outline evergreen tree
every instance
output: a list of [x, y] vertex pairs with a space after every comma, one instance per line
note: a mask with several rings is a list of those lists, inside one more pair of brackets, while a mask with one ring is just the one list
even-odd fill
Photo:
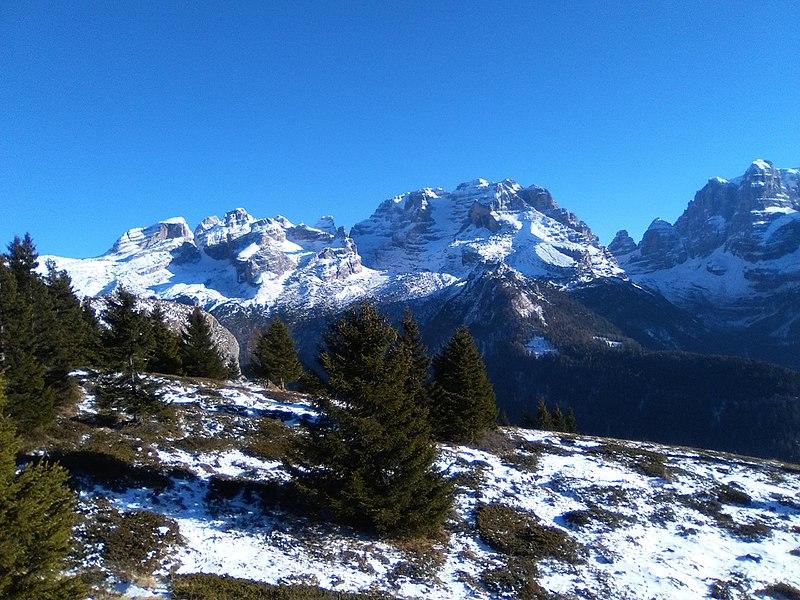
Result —
[[171, 330], [166, 322], [164, 311], [160, 305], [156, 304], [149, 315], [152, 343], [152, 354], [149, 359], [147, 367], [150, 372], [172, 375], [180, 374], [182, 367], [180, 343], [181, 339], [179, 335]]
[[46, 282], [52, 313], [49, 323], [49, 338], [51, 349], [50, 371], [57, 379], [64, 380], [70, 371], [79, 366], [86, 366], [90, 361], [90, 353], [89, 344], [98, 342], [92, 330], [93, 321], [87, 321], [87, 316], [79, 300], [72, 289], [72, 282], [66, 271], [59, 271], [51, 260], [47, 262], [48, 271]]
[[161, 408], [154, 384], [142, 376], [152, 355], [152, 333], [148, 317], [137, 309], [135, 295], [120, 287], [113, 296], [108, 299], [104, 318], [109, 328], [103, 333], [105, 349], [109, 367], [116, 373], [105, 380], [99, 390], [100, 396], [105, 403], [122, 409], [132, 414], [136, 420], [141, 412], [158, 412]]
[[8, 246], [8, 252], [6, 256], [7, 264], [17, 279], [19, 284], [32, 277], [38, 265], [38, 252], [30, 234], [26, 233], [21, 240], [17, 235]]
[[276, 317], [260, 335], [256, 344], [255, 359], [258, 374], [282, 388], [287, 384], [297, 381], [301, 377], [303, 369], [297, 355], [296, 349], [288, 328], [283, 321]]
[[436, 455], [425, 410], [408, 393], [412, 359], [405, 345], [399, 342], [398, 334], [371, 304], [365, 303], [351, 311], [328, 331], [320, 359], [326, 374], [330, 398], [324, 395], [318, 402], [322, 417], [309, 426], [309, 435], [300, 455], [300, 468], [292, 469], [300, 485], [309, 491], [341, 520], [385, 534], [401, 536], [425, 535], [439, 530], [451, 505], [451, 485], [431, 469]]
[[577, 423], [575, 414], [573, 409], [570, 407], [567, 412], [565, 416], [565, 424], [564, 431], [568, 433], [578, 433]]
[[230, 380], [238, 380], [241, 376], [241, 371], [238, 363], [235, 359], [231, 358], [228, 362], [226, 366], [226, 378]]
[[87, 596], [76, 580], [64, 577], [65, 560], [70, 548], [71, 530], [76, 521], [74, 511], [74, 497], [67, 485], [67, 473], [60, 467], [41, 463], [26, 466], [17, 475], [15, 461], [18, 444], [11, 421], [4, 413], [3, 382], [0, 378], [0, 597], [6, 600], [79, 600]]
[[543, 399], [540, 399], [537, 406], [536, 427], [537, 429], [545, 431], [552, 431], [554, 425], [552, 416], [548, 408]]
[[565, 418], [563, 413], [558, 405], [552, 413], [553, 431], [561, 432], [565, 432]]
[[473, 441], [479, 438], [489, 429], [495, 426], [498, 413], [493, 388], [487, 376], [484, 363], [471, 335], [466, 328], [459, 328], [433, 363], [434, 375], [431, 412], [433, 428], [437, 437], [444, 440], [458, 442]]
[[523, 408], [521, 415], [520, 422], [520, 427], [528, 429], [533, 429], [537, 428], [537, 418], [531, 414], [528, 408]]
[[55, 412], [55, 393], [46, 384], [44, 366], [37, 357], [34, 324], [33, 307], [19, 291], [19, 285], [13, 271], [0, 262], [0, 369], [4, 370], [8, 383], [7, 387], [8, 405], [6, 411], [18, 428], [29, 436], [33, 436], [53, 419]]
[[401, 340], [405, 346], [411, 358], [411, 366], [409, 380], [409, 392], [414, 400], [421, 406], [430, 409], [429, 385], [431, 362], [421, 336], [420, 329], [411, 312], [406, 310], [402, 319]]
[[228, 371], [221, 355], [212, 339], [211, 328], [202, 311], [196, 307], [189, 316], [186, 328], [183, 334], [181, 344], [181, 356], [184, 371], [187, 375], [221, 380], [226, 378]]

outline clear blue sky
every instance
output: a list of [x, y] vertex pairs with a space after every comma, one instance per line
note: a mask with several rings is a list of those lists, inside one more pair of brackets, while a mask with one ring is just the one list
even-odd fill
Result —
[[483, 2], [230, 2], [100, 2], [93, 4], [4, 0], [0, 5], [0, 240], [4, 243], [16, 232], [31, 231], [42, 252], [85, 257], [104, 252], [124, 229], [178, 214], [192, 223], [241, 205], [259, 217], [283, 213], [292, 220], [312, 222], [330, 212], [345, 226], [367, 217], [381, 199], [424, 186], [450, 187], [478, 176], [547, 186], [561, 204], [587, 221], [606, 243], [618, 228], [628, 228], [637, 240], [654, 216], [674, 220], [708, 177], [741, 175], [752, 159], [763, 156], [781, 166], [800, 166], [800, 5], [796, 2]]

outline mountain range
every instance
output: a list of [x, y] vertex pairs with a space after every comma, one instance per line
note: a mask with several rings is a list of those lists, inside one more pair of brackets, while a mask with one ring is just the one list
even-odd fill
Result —
[[[408, 307], [421, 323], [428, 344], [435, 349], [461, 324], [470, 326], [497, 381], [501, 405], [512, 421], [518, 418], [534, 394], [549, 394], [530, 380], [533, 360], [599, 353], [654, 352], [687, 352], [734, 355], [800, 369], [800, 169], [781, 169], [759, 158], [739, 178], [712, 178], [700, 189], [674, 224], [656, 218], [638, 243], [622, 230], [606, 248], [583, 220], [557, 204], [548, 190], [507, 180], [492, 182], [480, 179], [458, 185], [456, 189], [426, 188], [384, 200], [369, 218], [346, 230], [327, 215], [313, 225], [293, 223], [284, 217], [258, 218], [241, 208], [202, 220], [193, 230], [181, 216], [128, 230], [100, 257], [80, 259], [46, 256], [69, 274], [80, 296], [104, 296], [121, 285], [143, 296], [202, 306], [233, 332], [241, 345], [244, 364], [255, 332], [276, 313], [291, 323], [305, 361], [313, 363], [325, 324], [356, 300], [370, 298], [395, 320]], [[596, 434], [615, 434], [613, 427], [592, 423]], [[577, 403], [568, 392], [553, 401]], [[668, 437], [668, 442], [695, 442]]]

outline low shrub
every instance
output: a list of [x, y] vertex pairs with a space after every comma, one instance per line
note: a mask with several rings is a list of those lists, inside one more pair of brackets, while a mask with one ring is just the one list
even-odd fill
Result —
[[759, 590], [761, 594], [766, 594], [767, 596], [781, 600], [800, 600], [800, 589], [783, 582], [767, 585], [763, 590]]
[[478, 532], [481, 539], [496, 551], [512, 556], [526, 557], [534, 559], [551, 558], [573, 562], [577, 560], [577, 544], [571, 537], [557, 528], [541, 525], [533, 514], [522, 512], [501, 504], [496, 503], [479, 507], [476, 519]]

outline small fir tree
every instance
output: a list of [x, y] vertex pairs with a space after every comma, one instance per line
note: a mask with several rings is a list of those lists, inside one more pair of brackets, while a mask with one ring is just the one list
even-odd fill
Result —
[[566, 431], [566, 424], [564, 415], [561, 410], [560, 406], [557, 405], [555, 409], [552, 413], [552, 427], [553, 431], [562, 432]]
[[484, 363], [471, 335], [466, 328], [459, 328], [433, 362], [434, 382], [432, 393], [431, 415], [434, 432], [439, 439], [457, 442], [473, 441], [479, 438], [489, 429], [496, 425], [498, 412], [493, 388], [487, 376]]
[[170, 375], [181, 374], [182, 366], [180, 344], [180, 336], [168, 327], [163, 309], [160, 305], [156, 304], [149, 316], [152, 342], [152, 353], [148, 362], [148, 370], [152, 372]]
[[0, 378], [0, 597], [6, 600], [78, 600], [86, 597], [86, 593], [75, 579], [64, 577], [65, 561], [70, 548], [71, 530], [76, 521], [74, 510], [74, 496], [67, 486], [67, 473], [60, 467], [43, 463], [26, 466], [17, 474], [15, 460], [18, 444], [11, 421], [4, 413], [3, 382]]
[[232, 357], [228, 362], [226, 366], [227, 374], [227, 379], [232, 380], [238, 380], [241, 376], [241, 371], [238, 362]]
[[552, 431], [554, 425], [552, 416], [544, 400], [540, 399], [537, 406], [536, 427], [537, 429], [545, 431]]
[[430, 400], [429, 387], [431, 360], [428, 355], [427, 349], [422, 340], [420, 329], [411, 312], [406, 310], [403, 317], [401, 327], [401, 340], [408, 352], [411, 359], [411, 366], [409, 380], [409, 392], [414, 400], [420, 405], [430, 411]]
[[181, 356], [184, 371], [187, 375], [221, 380], [226, 378], [228, 371], [221, 355], [212, 338], [211, 326], [200, 308], [195, 307], [188, 319], [181, 343]]
[[297, 381], [303, 373], [303, 369], [297, 355], [296, 349], [288, 328], [284, 322], [277, 317], [272, 320], [267, 328], [261, 333], [256, 344], [255, 355], [255, 362], [258, 374], [284, 389], [286, 385]]
[[575, 413], [571, 406], [567, 411], [565, 418], [565, 426], [564, 431], [570, 433], [578, 433], [577, 423]]
[[411, 358], [405, 345], [399, 342], [397, 333], [371, 304], [364, 303], [331, 327], [326, 336], [320, 359], [326, 374], [330, 398], [324, 396], [319, 399], [321, 419], [307, 426], [309, 435], [301, 450], [298, 468], [292, 468], [298, 483], [339, 519], [380, 533], [398, 536], [413, 536], [430, 534], [439, 530], [451, 506], [452, 492], [450, 484], [432, 469], [435, 453], [425, 409], [411, 398], [408, 391]]

